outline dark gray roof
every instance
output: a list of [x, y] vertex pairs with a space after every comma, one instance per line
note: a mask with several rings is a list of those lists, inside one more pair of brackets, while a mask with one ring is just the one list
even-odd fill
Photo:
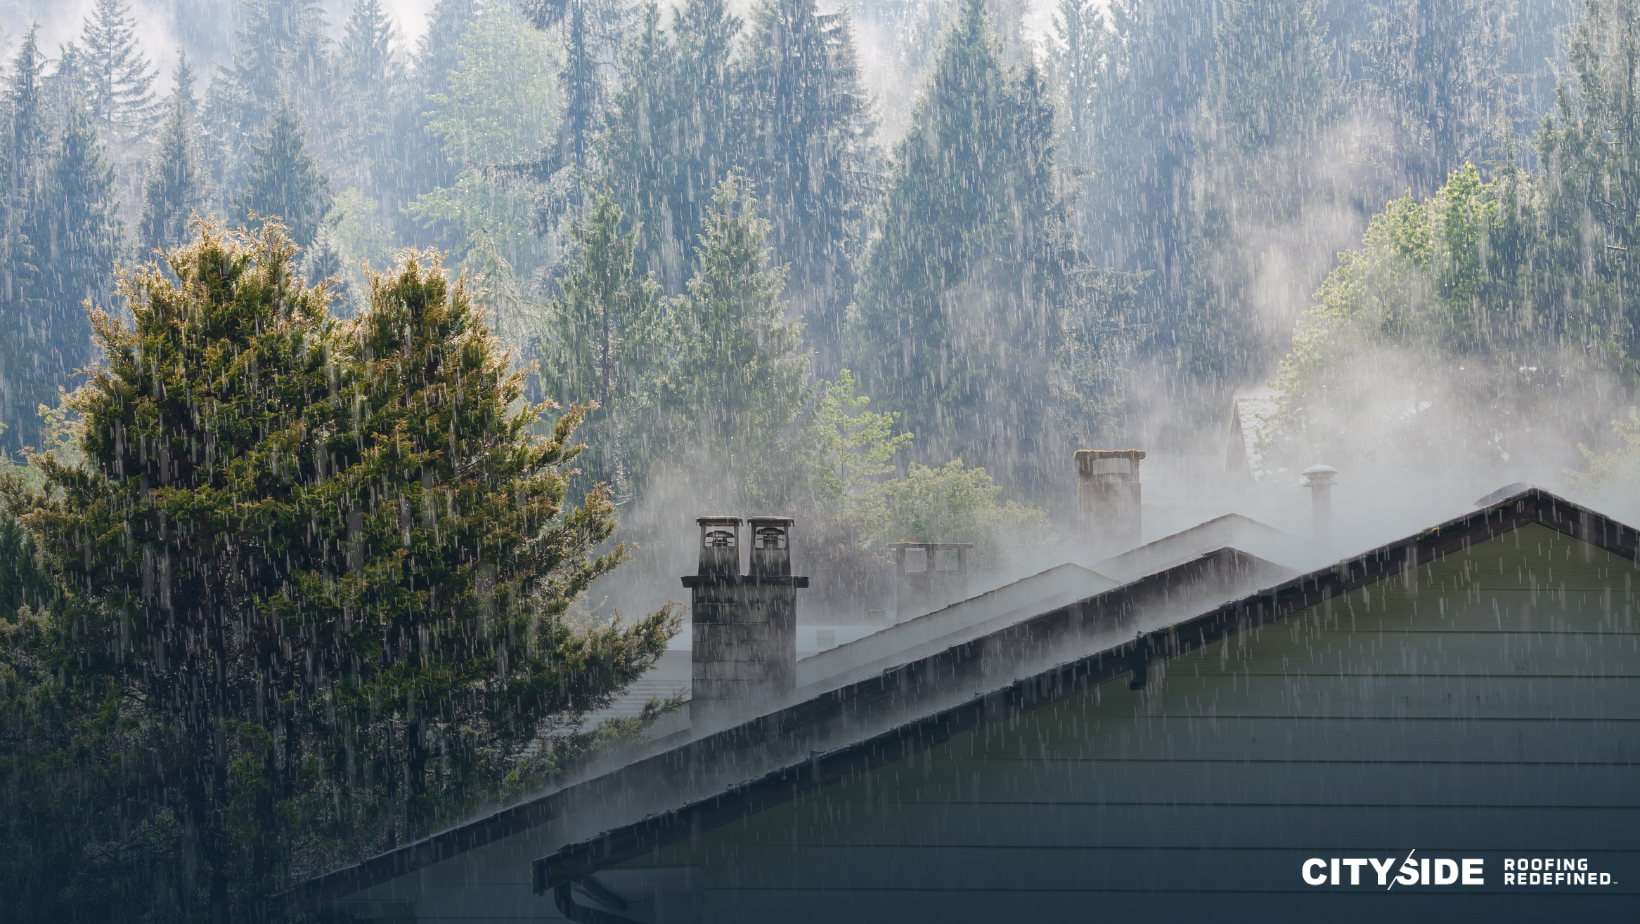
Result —
[[[633, 787], [641, 787], [648, 809], [627, 814], [633, 820], [564, 847], [534, 863], [537, 891], [587, 874], [926, 749], [970, 729], [1001, 721], [1126, 674], [1142, 683], [1147, 666], [1270, 622], [1478, 542], [1535, 523], [1640, 563], [1640, 539], [1634, 529], [1533, 487], [1464, 516], [1309, 574], [1289, 578], [1290, 571], [1233, 549], [1222, 549], [1159, 573], [1072, 603], [717, 732], [307, 882], [279, 897], [287, 908], [308, 908], [405, 875], [476, 848], [566, 817], [579, 804], [630, 804]], [[696, 795], [702, 786], [760, 766], [706, 795]], [[1212, 593], [1240, 587], [1232, 603]]]

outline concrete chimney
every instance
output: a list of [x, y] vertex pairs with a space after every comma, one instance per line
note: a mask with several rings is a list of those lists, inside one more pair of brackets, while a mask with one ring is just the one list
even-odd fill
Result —
[[891, 543], [895, 558], [894, 599], [895, 603], [895, 622], [902, 622], [920, 616], [967, 597], [967, 575], [972, 544], [909, 542]]
[[1337, 470], [1327, 465], [1319, 464], [1303, 470], [1302, 474], [1304, 479], [1303, 486], [1310, 490], [1312, 497], [1313, 533], [1315, 539], [1324, 539], [1329, 536], [1331, 528], [1331, 510], [1330, 495], [1331, 489], [1336, 483]]
[[1137, 545], [1141, 538], [1141, 500], [1140, 461], [1146, 457], [1145, 450], [1123, 450], [1079, 450], [1075, 454], [1078, 470], [1077, 508], [1081, 534], [1085, 540], [1102, 547]]
[[808, 577], [790, 575], [790, 518], [757, 517], [749, 519], [751, 574], [740, 574], [739, 552], [741, 519], [734, 517], [703, 517], [696, 520], [700, 527], [699, 565], [697, 574], [683, 577], [682, 584], [691, 590], [692, 648], [691, 722], [711, 724], [752, 712], [777, 700], [795, 687], [796, 639], [796, 589], [808, 587]]

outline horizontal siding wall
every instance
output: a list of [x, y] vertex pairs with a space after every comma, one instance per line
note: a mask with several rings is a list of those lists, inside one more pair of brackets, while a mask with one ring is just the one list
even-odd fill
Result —
[[[1152, 665], [1146, 690], [1133, 693], [1123, 679], [955, 739], [922, 754], [661, 850], [625, 866], [699, 869], [706, 891], [703, 921], [966, 921], [1139, 919], [1286, 920], [1454, 920], [1635, 919], [1640, 895], [1640, 577], [1634, 564], [1534, 525], [1165, 664]], [[1306, 857], [1404, 857], [1415, 848], [1418, 856], [1486, 858], [1485, 889], [1318, 889], [1304, 885], [1299, 872]], [[1581, 856], [1620, 884], [1591, 892], [1504, 890], [1504, 856]]]

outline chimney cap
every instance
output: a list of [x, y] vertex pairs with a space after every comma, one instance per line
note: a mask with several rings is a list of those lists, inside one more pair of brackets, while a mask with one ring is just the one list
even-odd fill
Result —
[[709, 525], [739, 525], [742, 521], [741, 517], [729, 516], [704, 516], [696, 518], [697, 524], [704, 526]]
[[1086, 449], [1075, 451], [1074, 456], [1077, 461], [1085, 459], [1130, 458], [1137, 461], [1146, 458], [1147, 454], [1145, 450], [1133, 449], [1107, 450], [1093, 450]]
[[1323, 464], [1317, 464], [1306, 469], [1301, 473], [1305, 480], [1305, 486], [1320, 486], [1333, 484], [1337, 470], [1331, 466]]
[[795, 524], [795, 519], [790, 517], [770, 516], [755, 516], [746, 518], [747, 524], [780, 524], [789, 526]]
[[890, 549], [907, 548], [965, 549], [974, 547], [972, 543], [955, 543], [909, 540], [901, 540], [903, 541], [887, 544]]

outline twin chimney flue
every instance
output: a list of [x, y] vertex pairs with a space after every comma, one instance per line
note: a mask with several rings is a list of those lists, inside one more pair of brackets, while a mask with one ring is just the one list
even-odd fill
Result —
[[1139, 543], [1142, 534], [1140, 464], [1147, 454], [1144, 450], [1127, 449], [1123, 450], [1080, 450], [1074, 453], [1078, 471], [1077, 508], [1081, 534], [1084, 540], [1100, 548], [1130, 547]]
[[749, 574], [740, 573], [742, 521], [739, 517], [698, 517], [700, 533], [698, 574], [682, 577], [683, 585], [691, 590], [692, 638], [692, 679], [691, 722], [712, 724], [752, 711], [794, 690], [796, 671], [796, 590], [808, 587], [808, 577], [791, 575], [791, 518], [755, 516], [744, 521], [749, 536]]

